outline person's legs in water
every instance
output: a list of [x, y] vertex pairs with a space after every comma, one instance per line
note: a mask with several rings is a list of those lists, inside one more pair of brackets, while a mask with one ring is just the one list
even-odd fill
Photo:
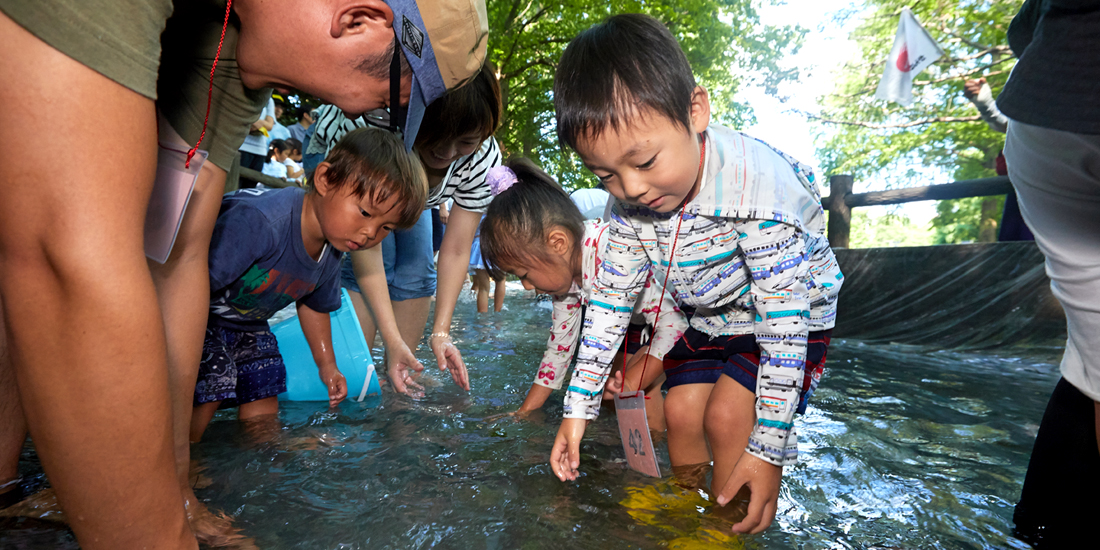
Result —
[[494, 279], [494, 311], [499, 312], [503, 309], [506, 290], [505, 283], [505, 278]]
[[723, 374], [714, 385], [707, 402], [704, 420], [707, 441], [713, 454], [714, 464], [712, 482], [712, 494], [717, 495], [733, 472], [735, 466], [746, 448], [756, 420], [755, 402], [757, 398], [754, 393], [730, 377]]
[[410, 350], [415, 353], [424, 335], [431, 303], [436, 287], [436, 271], [433, 260], [430, 210], [424, 210], [420, 219], [411, 229], [392, 232], [381, 244], [392, 306], [400, 334]]
[[[0, 509], [17, 502], [22, 496], [19, 480], [18, 461], [28, 433], [13, 369], [5, 344], [3, 316], [0, 314]], [[4, 311], [0, 302], [0, 312]]]
[[490, 287], [490, 277], [488, 273], [485, 269], [476, 269], [473, 278], [473, 285], [476, 296], [477, 311], [480, 313], [488, 312], [488, 307]]
[[707, 402], [714, 384], [702, 383], [680, 384], [669, 389], [665, 400], [664, 411], [667, 428], [668, 445], [671, 465], [675, 467], [711, 462], [711, 456], [704, 430], [704, 414]]
[[[1051, 396], [1043, 416], [1030, 458], [1019, 501], [1013, 515], [1014, 535], [1039, 549], [1071, 548], [1087, 538], [1093, 531], [1090, 520], [1095, 517], [1098, 507], [1094, 497], [1100, 490], [1100, 478], [1096, 474], [1100, 467], [1095, 403], [1066, 380], [1060, 379]], [[1066, 481], [1073, 480], [1073, 493], [1080, 496], [1068, 495]], [[1051, 503], [1069, 501], [1070, 506], [1055, 506]]]
[[[175, 467], [164, 330], [155, 292], [143, 254], [143, 225], [156, 163], [156, 122], [153, 101], [111, 80], [45, 44], [5, 16], [0, 16], [0, 69], [6, 76], [0, 84], [0, 98], [5, 104], [26, 106], [35, 112], [35, 124], [28, 127], [24, 114], [9, 110], [0, 116], [0, 162], [7, 168], [0, 189], [0, 284], [9, 348], [29, 428], [44, 469], [83, 548], [159, 547], [192, 549], [197, 545], [187, 523]], [[96, 146], [89, 148], [88, 137], [97, 135]], [[65, 151], [65, 162], [58, 162], [57, 151]]]
[[[209, 281], [208, 258], [210, 238], [217, 218], [227, 173], [210, 162], [205, 162], [200, 171], [170, 257], [166, 263], [148, 262], [164, 319], [168, 357], [169, 377], [172, 400], [173, 430], [177, 474], [192, 527], [199, 539], [205, 542], [225, 534], [229, 524], [220, 517], [211, 515], [194, 493], [189, 481], [190, 459], [190, 430], [194, 391], [201, 355], [203, 337], [209, 313]], [[186, 149], [190, 146], [161, 118], [158, 125], [160, 143]]]
[[[1067, 342], [1061, 365], [1062, 379], [1053, 392], [1038, 432], [1014, 518], [1018, 535], [1041, 548], [1062, 548], [1091, 536], [1090, 521], [1100, 510], [1095, 497], [1100, 482], [1095, 474], [1100, 461], [1100, 450], [1097, 446], [1096, 419], [1100, 412], [1100, 385], [1096, 382], [1100, 367], [1100, 350], [1094, 344], [1100, 332], [1100, 314], [1095, 305], [1100, 286], [1100, 219], [1095, 215], [1100, 203], [1100, 137], [1053, 130], [1011, 121], [1006, 139], [1005, 154], [1021, 212], [1044, 256], [1052, 292], [1063, 307], [1067, 322]], [[1065, 480], [1074, 480], [1071, 488], [1066, 489]]]

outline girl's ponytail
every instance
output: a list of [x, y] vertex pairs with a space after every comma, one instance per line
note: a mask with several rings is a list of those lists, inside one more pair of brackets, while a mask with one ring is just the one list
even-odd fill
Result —
[[481, 224], [481, 253], [488, 271], [497, 280], [504, 276], [501, 265], [514, 266], [518, 261], [545, 257], [546, 237], [551, 227], [558, 226], [572, 233], [575, 243], [581, 243], [584, 234], [583, 217], [566, 192], [547, 174], [525, 157], [509, 160], [503, 167], [495, 168], [487, 176], [495, 195]]
[[275, 139], [270, 142], [267, 155], [267, 162], [272, 162], [274, 156], [277, 152], [287, 150], [288, 146], [286, 141], [279, 139]]

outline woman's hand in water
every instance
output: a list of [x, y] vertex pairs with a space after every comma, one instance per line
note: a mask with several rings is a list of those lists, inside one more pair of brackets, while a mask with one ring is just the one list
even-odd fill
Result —
[[430, 343], [432, 349], [436, 357], [440, 370], [449, 370], [455, 383], [464, 390], [470, 391], [470, 388], [467, 370], [460, 353], [457, 348], [453, 343], [449, 335], [437, 333], [431, 336]]
[[319, 374], [328, 391], [330, 407], [334, 407], [346, 398], [348, 392], [346, 380], [344, 376], [334, 364], [320, 369]]
[[732, 527], [733, 532], [755, 534], [765, 531], [771, 524], [776, 514], [779, 489], [783, 471], [781, 466], [774, 465], [748, 453], [743, 453], [728, 480], [718, 495], [718, 504], [724, 506], [734, 497], [743, 486], [748, 486], [752, 492], [746, 517], [739, 523]]
[[423, 371], [424, 367], [415, 357], [407, 345], [402, 342], [399, 346], [387, 350], [386, 356], [388, 377], [396, 392], [417, 397], [423, 395], [423, 386], [416, 382], [413, 374]]
[[585, 431], [588, 421], [584, 419], [570, 418], [564, 418], [560, 427], [552, 450], [550, 463], [555, 474], [562, 481], [572, 481], [577, 478], [580, 458], [579, 453], [579, 445]]

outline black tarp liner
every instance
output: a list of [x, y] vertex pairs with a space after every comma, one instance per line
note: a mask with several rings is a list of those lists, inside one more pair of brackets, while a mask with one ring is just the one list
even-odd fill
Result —
[[872, 343], [912, 345], [927, 349], [980, 349], [1007, 346], [1044, 347], [1064, 346], [1065, 340], [1065, 319], [1060, 305], [1051, 292], [1042, 254], [1032, 241], [918, 247], [837, 249], [836, 254], [845, 278], [839, 301], [837, 322], [833, 336]]

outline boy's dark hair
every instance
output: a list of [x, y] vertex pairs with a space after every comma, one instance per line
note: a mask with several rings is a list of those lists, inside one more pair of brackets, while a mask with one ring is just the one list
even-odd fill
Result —
[[306, 114], [311, 113], [313, 108], [308, 105], [304, 104], [297, 108], [296, 113], [296, 120], [300, 122], [304, 119]]
[[327, 177], [331, 190], [340, 190], [353, 185], [353, 193], [360, 199], [367, 195], [374, 204], [384, 203], [395, 193], [398, 198], [399, 219], [397, 226], [403, 229], [412, 227], [420, 217], [425, 207], [428, 191], [426, 177], [422, 166], [416, 156], [406, 151], [402, 140], [387, 130], [374, 127], [365, 127], [348, 132], [330, 151], [324, 162], [328, 164]]
[[575, 150], [579, 138], [596, 139], [609, 127], [617, 132], [632, 117], [647, 108], [688, 130], [690, 126], [690, 107], [696, 82], [687, 59], [674, 36], [660, 21], [644, 14], [623, 14], [613, 16], [579, 34], [570, 42], [562, 56], [555, 76], [553, 91], [558, 136], [561, 143]]
[[483, 141], [495, 132], [500, 123], [502, 106], [500, 87], [494, 69], [487, 61], [470, 82], [449, 92], [429, 105], [425, 111], [415, 144], [417, 148], [430, 149], [439, 144], [474, 131], [478, 131]]
[[547, 174], [526, 158], [516, 158], [505, 163], [516, 175], [518, 180], [513, 186], [497, 195], [490, 204], [480, 229], [480, 243], [482, 257], [487, 270], [494, 279], [501, 279], [505, 275], [500, 265], [513, 265], [526, 259], [547, 257], [546, 248], [547, 232], [554, 226], [565, 228], [573, 237], [575, 254], [584, 236], [584, 218], [567, 193]]

